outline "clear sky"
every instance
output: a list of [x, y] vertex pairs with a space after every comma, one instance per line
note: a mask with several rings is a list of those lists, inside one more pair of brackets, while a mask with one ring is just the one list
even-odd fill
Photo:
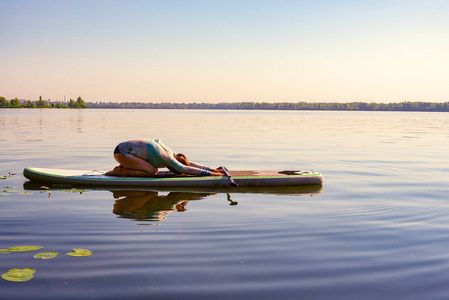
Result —
[[0, 0], [0, 95], [7, 98], [60, 100], [80, 97], [89, 102], [233, 102], [237, 101], [278, 102], [349, 102], [353, 101], [374, 102], [427, 101], [436, 102], [449, 102], [449, 0], [441, 0], [239, 0], [178, 1], [172, 0], [149, 1], [55, 0]]

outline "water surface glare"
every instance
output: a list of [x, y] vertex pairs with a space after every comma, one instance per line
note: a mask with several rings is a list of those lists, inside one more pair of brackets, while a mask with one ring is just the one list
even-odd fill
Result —
[[[449, 145], [449, 116], [444, 113], [259, 111], [194, 110], [102, 110], [0, 109], [0, 177], [0, 237], [0, 249], [23, 245], [40, 245], [44, 251], [58, 251], [60, 256], [49, 260], [33, 259], [34, 252], [0, 254], [0, 274], [14, 268], [35, 268], [36, 272], [32, 280], [22, 283], [0, 280], [1, 296], [5, 299], [189, 299], [447, 299], [449, 294], [449, 219], [449, 167], [447, 160]], [[217, 192], [209, 191], [93, 190], [73, 190], [63, 187], [47, 190], [28, 184], [21, 173], [25, 166], [107, 170], [115, 166], [111, 153], [119, 141], [140, 137], [159, 138], [194, 161], [215, 167], [223, 165], [232, 170], [313, 170], [323, 172], [324, 186], [302, 189]], [[84, 248], [93, 251], [93, 256], [83, 258], [64, 256], [74, 248]]]

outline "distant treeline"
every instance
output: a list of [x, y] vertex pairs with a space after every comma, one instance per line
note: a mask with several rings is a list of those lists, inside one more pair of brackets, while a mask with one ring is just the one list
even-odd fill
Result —
[[35, 101], [27, 100], [20, 100], [17, 98], [8, 100], [4, 97], [0, 97], [0, 108], [87, 108], [83, 100], [80, 96], [76, 101], [70, 98], [70, 101], [66, 103], [46, 101], [42, 99], [40, 95], [39, 100]]
[[449, 102], [442, 103], [422, 102], [410, 102], [406, 101], [398, 103], [369, 103], [361, 102], [339, 103], [317, 103], [307, 102], [289, 103], [285, 102], [279, 103], [253, 102], [214, 103], [143, 103], [135, 102], [115, 103], [95, 102], [97, 103], [86, 102], [86, 106], [90, 108], [133, 109], [219, 109], [242, 110], [326, 110], [349, 111], [417, 111], [440, 112], [449, 112]]
[[76, 101], [72, 99], [66, 103], [46, 101], [39, 97], [39, 101], [21, 100], [17, 99], [7, 100], [3, 97], [0, 97], [0, 108], [95, 108], [122, 109], [216, 109], [239, 110], [324, 110], [347, 111], [411, 111], [434, 112], [449, 112], [449, 102], [440, 103], [426, 102], [411, 102], [407, 101], [396, 103], [376, 103], [356, 102], [340, 103], [334, 102], [330, 103], [324, 102], [296, 102], [298, 103], [284, 102], [271, 103], [263, 102], [243, 102], [221, 103], [152, 103], [130, 102], [117, 103], [109, 102], [86, 102], [79, 96]]

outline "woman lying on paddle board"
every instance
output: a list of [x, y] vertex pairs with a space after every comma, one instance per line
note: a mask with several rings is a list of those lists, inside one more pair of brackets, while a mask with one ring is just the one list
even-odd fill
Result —
[[158, 173], [158, 168], [166, 167], [171, 171], [177, 174], [182, 174], [208, 176], [224, 176], [221, 170], [211, 168], [191, 162], [181, 153], [176, 153], [167, 146], [159, 139], [149, 140], [132, 140], [120, 143], [114, 150], [114, 158], [120, 165], [116, 167], [111, 171], [107, 172], [106, 175], [115, 176], [134, 176], [144, 177], [153, 176]]

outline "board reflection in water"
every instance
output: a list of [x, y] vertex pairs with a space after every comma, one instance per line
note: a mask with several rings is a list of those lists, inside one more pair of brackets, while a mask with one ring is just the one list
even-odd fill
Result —
[[165, 221], [167, 216], [172, 212], [186, 212], [189, 201], [203, 200], [212, 195], [222, 195], [223, 200], [228, 201], [231, 206], [238, 205], [238, 193], [251, 193], [274, 194], [297, 196], [319, 194], [322, 192], [322, 185], [311, 185], [313, 186], [291, 187], [263, 188], [242, 188], [234, 189], [236, 193], [223, 192], [223, 189], [211, 192], [189, 191], [190, 192], [176, 191], [165, 192], [157, 191], [131, 190], [123, 190], [111, 191], [115, 200], [113, 209], [113, 213], [121, 217], [139, 221], [151, 221], [158, 222]]

